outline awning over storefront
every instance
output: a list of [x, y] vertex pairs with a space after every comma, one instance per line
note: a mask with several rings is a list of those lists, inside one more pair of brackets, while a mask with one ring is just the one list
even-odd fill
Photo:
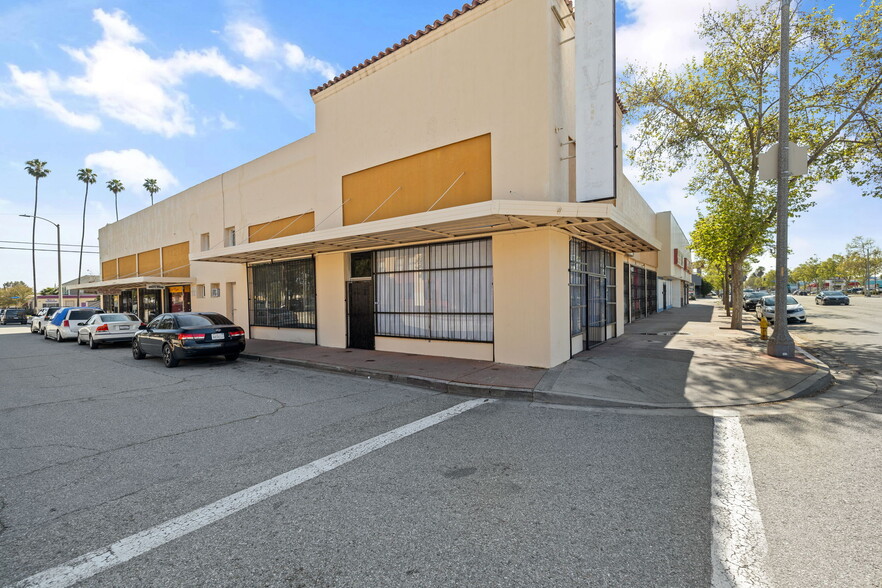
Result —
[[185, 277], [136, 276], [131, 277], [97, 282], [86, 283], [68, 286], [70, 290], [76, 290], [80, 289], [85, 290], [94, 291], [100, 294], [119, 294], [121, 291], [139, 288], [150, 289], [157, 289], [169, 286], [195, 283], [195, 278]]
[[623, 253], [634, 253], [660, 250], [662, 241], [640, 229], [614, 205], [605, 203], [572, 203], [496, 200], [424, 213], [317, 231], [191, 254], [190, 261], [245, 263], [297, 257], [314, 254], [382, 247], [391, 247], [424, 242], [481, 236], [506, 231], [551, 227], [571, 233], [604, 248]]

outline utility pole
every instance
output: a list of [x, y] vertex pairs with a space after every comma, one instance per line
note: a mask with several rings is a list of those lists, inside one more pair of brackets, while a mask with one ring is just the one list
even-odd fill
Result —
[[[60, 224], [54, 222], [46, 218], [35, 215], [22, 214], [18, 216], [43, 220], [55, 226], [57, 233], [57, 273], [58, 285], [57, 289], [58, 297], [58, 306], [63, 307], [64, 306], [63, 302], [61, 273], [61, 249], [60, 228]], [[34, 309], [36, 312], [37, 293], [35, 289], [34, 296]]]
[[776, 271], [776, 282], [774, 320], [774, 329], [767, 346], [767, 354], [776, 357], [793, 357], [795, 353], [795, 344], [788, 331], [788, 318], [787, 309], [788, 283], [787, 257], [788, 243], [788, 208], [790, 168], [789, 115], [789, 101], [790, 97], [789, 82], [790, 16], [790, 0], [781, 0], [781, 38], [779, 83], [780, 97], [778, 153]]

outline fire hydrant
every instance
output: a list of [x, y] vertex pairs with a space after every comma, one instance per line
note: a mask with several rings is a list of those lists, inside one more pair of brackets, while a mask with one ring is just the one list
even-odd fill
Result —
[[760, 328], [760, 334], [761, 340], [768, 340], [768, 329], [769, 323], [768, 319], [764, 316], [762, 316], [759, 322]]

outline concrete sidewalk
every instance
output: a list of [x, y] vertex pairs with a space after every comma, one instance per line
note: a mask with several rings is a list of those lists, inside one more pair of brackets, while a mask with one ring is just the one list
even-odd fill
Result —
[[243, 357], [424, 387], [442, 392], [479, 396], [518, 398], [534, 401], [591, 406], [630, 406], [668, 408], [702, 408], [750, 405], [809, 395], [825, 389], [832, 382], [828, 367], [801, 353], [794, 359], [770, 358], [748, 318], [742, 331], [728, 329], [728, 319], [717, 301], [696, 301], [685, 308], [666, 311], [627, 325], [624, 334], [549, 370], [481, 361], [353, 349], [343, 349], [261, 340], [249, 340]]

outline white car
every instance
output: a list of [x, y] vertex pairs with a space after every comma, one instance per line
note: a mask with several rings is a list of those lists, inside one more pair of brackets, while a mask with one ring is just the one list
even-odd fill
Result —
[[100, 313], [92, 316], [78, 332], [77, 343], [81, 345], [88, 343], [91, 349], [96, 349], [102, 344], [117, 343], [121, 342], [130, 343], [138, 330], [145, 326], [136, 315], [129, 313]]
[[103, 312], [103, 309], [93, 308], [64, 307], [58, 310], [53, 316], [50, 322], [45, 324], [44, 333], [44, 339], [53, 339], [59, 343], [67, 339], [73, 339], [78, 337], [79, 328], [83, 326], [94, 314]]
[[[764, 315], [770, 324], [774, 322], [775, 302], [775, 296], [771, 295], [762, 298], [757, 302], [756, 309], [756, 313], [757, 319], [761, 319]], [[787, 316], [788, 322], [794, 321], [801, 322], [806, 322], [806, 314], [803, 307], [793, 296], [787, 295], [786, 299], [787, 305]]]

